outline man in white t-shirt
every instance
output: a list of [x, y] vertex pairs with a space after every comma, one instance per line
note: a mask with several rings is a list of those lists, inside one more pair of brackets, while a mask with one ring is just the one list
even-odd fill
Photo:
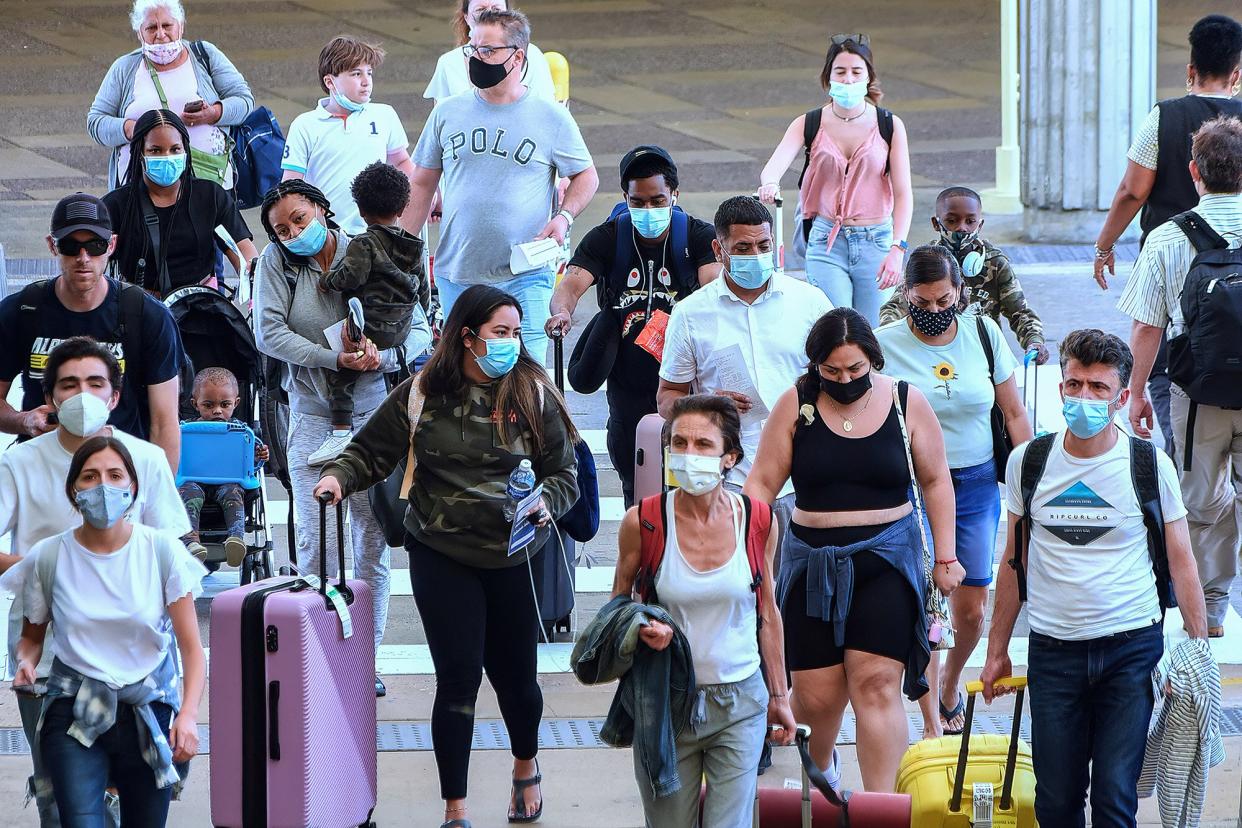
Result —
[[[1135, 826], [1138, 781], [1154, 699], [1151, 675], [1163, 652], [1162, 591], [1168, 583], [1153, 570], [1160, 551], [1152, 546], [1137, 492], [1146, 465], [1158, 492], [1168, 573], [1186, 630], [1195, 638], [1207, 637], [1206, 609], [1190, 547], [1186, 516], [1174, 467], [1166, 454], [1114, 427], [1113, 416], [1127, 405], [1133, 358], [1127, 345], [1116, 336], [1092, 329], [1070, 332], [1061, 343], [1062, 391], [1067, 431], [1041, 437], [1015, 449], [1008, 463], [1006, 479], [1009, 517], [1005, 561], [1013, 560], [1015, 538], [1026, 538], [1024, 559], [1030, 639], [1028, 660], [1036, 817], [1041, 825], [1082, 826], [1089, 779], [1093, 825]], [[1018, 569], [1002, 565], [998, 580], [986, 662], [981, 676], [987, 701], [1004, 691], [993, 683], [1013, 672], [1008, 649], [1021, 604]], [[1028, 453], [1029, 535], [1023, 489], [1024, 461]], [[1046, 465], [1031, 487], [1037, 456], [1046, 455]]]
[[[712, 245], [724, 274], [680, 301], [673, 309], [666, 331], [657, 396], [658, 412], [668, 420], [675, 400], [692, 393], [717, 394], [734, 400], [742, 419], [743, 458], [734, 468], [726, 485], [739, 492], [752, 466], [768, 411], [807, 369], [805, 343], [812, 325], [833, 307], [821, 290], [775, 270], [771, 214], [761, 202], [750, 196], [734, 196], [722, 203], [714, 216], [716, 238]], [[793, 508], [793, 486], [787, 481], [773, 505], [782, 528], [776, 559], [778, 566], [785, 528], [789, 526]]]
[[[89, 337], [72, 337], [60, 343], [48, 356], [43, 382], [46, 403], [58, 413], [57, 429], [0, 452], [0, 536], [10, 534], [10, 552], [0, 554], [0, 573], [15, 565], [37, 542], [79, 525], [82, 519], [66, 495], [65, 484], [73, 454], [88, 438], [98, 435], [111, 435], [122, 442], [132, 455], [138, 476], [138, 493], [129, 514], [134, 521], [181, 536], [191, 529], [164, 452], [159, 447], [107, 425], [108, 417], [119, 401], [122, 378], [119, 363], [108, 349]], [[9, 612], [7, 678], [11, 677], [23, 620], [20, 601], [15, 600]], [[29, 744], [36, 745], [35, 727], [41, 705], [40, 698], [18, 695], [18, 705]], [[42, 826], [59, 826], [55, 805], [49, 791], [35, 791]], [[55, 644], [49, 631], [38, 673], [42, 680], [49, 674]], [[31, 750], [36, 776], [41, 776], [39, 752]]]

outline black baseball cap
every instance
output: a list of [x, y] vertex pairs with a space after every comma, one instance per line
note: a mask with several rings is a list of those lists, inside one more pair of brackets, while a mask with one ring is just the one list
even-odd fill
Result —
[[644, 145], [635, 148], [626, 153], [622, 158], [619, 165], [620, 181], [626, 181], [629, 168], [637, 162], [654, 156], [664, 161], [676, 172], [676, 166], [671, 157], [663, 148], [653, 145]]
[[111, 218], [107, 207], [101, 199], [89, 194], [79, 192], [60, 199], [54, 209], [51, 222], [51, 235], [56, 242], [75, 232], [81, 230], [89, 231], [103, 239], [110, 239], [113, 234]]

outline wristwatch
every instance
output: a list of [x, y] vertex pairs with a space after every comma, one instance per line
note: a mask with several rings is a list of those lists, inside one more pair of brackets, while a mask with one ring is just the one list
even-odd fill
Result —
[[564, 217], [567, 223], [567, 229], [571, 229], [574, 223], [574, 216], [566, 210], [562, 209], [555, 215], [558, 216]]
[[908, 241], [902, 240], [894, 241], [891, 246], [900, 248], [903, 252], [908, 251], [909, 247]]

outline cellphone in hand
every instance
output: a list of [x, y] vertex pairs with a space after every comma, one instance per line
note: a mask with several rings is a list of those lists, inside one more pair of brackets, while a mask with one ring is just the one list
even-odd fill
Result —
[[47, 685], [33, 684], [15, 685], [12, 686], [12, 691], [18, 695], [34, 698], [45, 696], [47, 692]]
[[184, 111], [188, 113], [193, 113], [201, 111], [206, 105], [204, 100], [196, 100], [187, 102], [184, 107]]

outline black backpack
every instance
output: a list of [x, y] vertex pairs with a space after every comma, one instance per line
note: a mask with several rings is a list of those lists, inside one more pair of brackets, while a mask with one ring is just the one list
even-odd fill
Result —
[[[1164, 533], [1164, 518], [1159, 492], [1156, 449], [1152, 442], [1130, 435], [1124, 435], [1130, 442], [1130, 455], [1132, 484], [1141, 507], [1162, 615], [1164, 611], [1177, 605], [1170, 572]], [[1024, 559], [1029, 549], [1032, 523], [1031, 508], [1034, 491], [1041, 478], [1056, 437], [1056, 433], [1048, 433], [1033, 439], [1027, 446], [1020, 469], [1020, 487], [1024, 512], [1017, 522], [1014, 543], [1014, 556], [1008, 563], [1016, 572], [1019, 598], [1024, 603], [1027, 599], [1027, 583]]]
[[[798, 180], [798, 188], [801, 189], [810, 160], [811, 146], [820, 129], [823, 111], [821, 107], [817, 107], [804, 114], [804, 165]], [[879, 132], [887, 146], [891, 147], [894, 129], [893, 113], [886, 109], [876, 106]], [[804, 240], [808, 240], [813, 219], [803, 219], [802, 226]], [[886, 161], [885, 174], [889, 175], [891, 163]]]
[[1190, 470], [1196, 408], [1198, 404], [1234, 409], [1242, 408], [1242, 249], [1233, 248], [1194, 211], [1187, 211], [1171, 218], [1194, 245], [1196, 254], [1186, 275], [1180, 299], [1185, 325], [1181, 332], [1169, 338], [1169, 377], [1184, 390], [1191, 401], [1188, 417], [1184, 469]]

